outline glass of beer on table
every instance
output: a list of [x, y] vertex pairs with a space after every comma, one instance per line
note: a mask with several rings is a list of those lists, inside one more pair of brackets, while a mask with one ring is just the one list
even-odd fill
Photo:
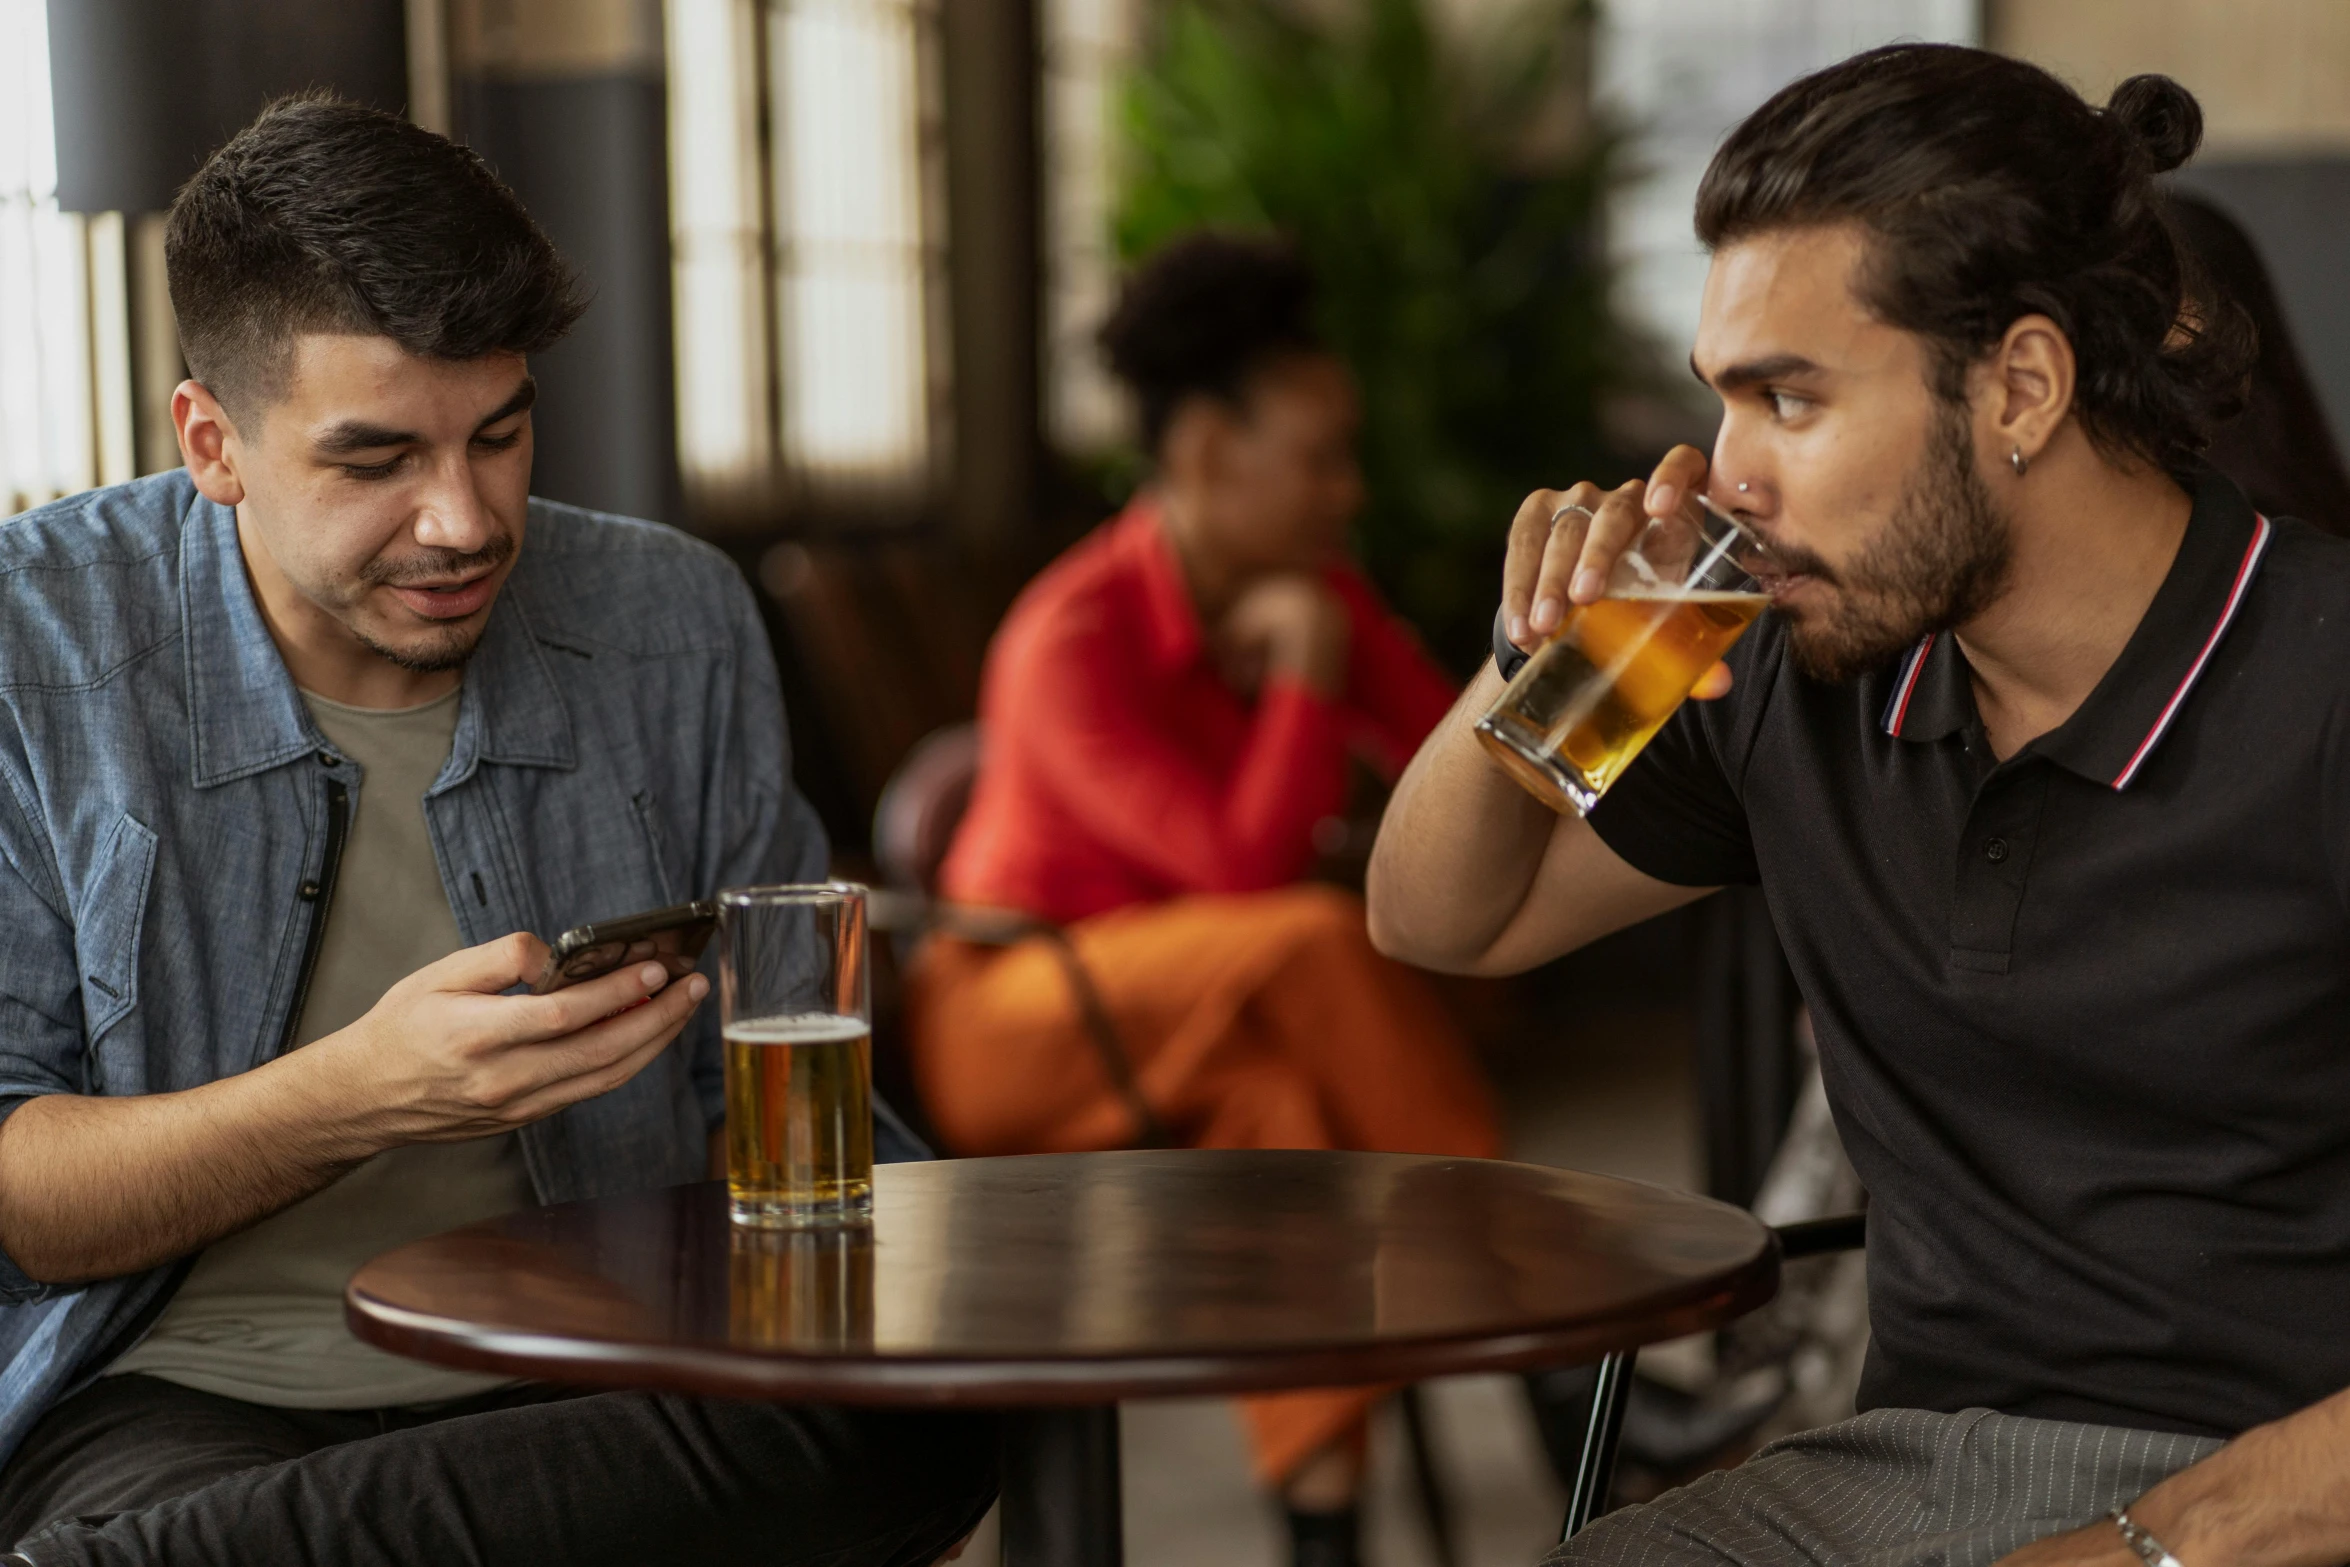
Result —
[[720, 974], [730, 1208], [735, 1222], [760, 1227], [807, 1228], [866, 1223], [871, 1211], [873, 1149], [866, 889], [852, 883], [732, 888], [720, 892]]
[[1755, 573], [1768, 554], [1760, 539], [1701, 496], [1691, 495], [1672, 513], [1652, 519], [1613, 568], [1605, 596], [1587, 605], [1569, 605], [1562, 624], [1527, 660], [1474, 729], [1480, 741], [1512, 777], [1560, 813], [1586, 814], [1714, 665], [1770, 602]]

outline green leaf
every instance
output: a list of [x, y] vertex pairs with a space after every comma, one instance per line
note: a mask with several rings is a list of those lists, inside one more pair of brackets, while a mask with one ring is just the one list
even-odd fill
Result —
[[1361, 453], [1371, 498], [1358, 524], [1358, 550], [1381, 589], [1441, 653], [1465, 669], [1483, 654], [1508, 520], [1530, 489], [1614, 475], [1598, 414], [1610, 393], [1653, 383], [1645, 357], [1612, 320], [1598, 222], [1618, 153], [1617, 139], [1597, 125], [1562, 153], [1528, 154], [1574, 82], [1588, 0], [1528, 0], [1485, 34], [1449, 45], [1419, 0], [1352, 0], [1329, 22], [1283, 0], [1166, 0], [1141, 59], [1120, 88], [1114, 244], [1129, 263], [1198, 226], [1283, 233], [1318, 271], [1323, 330], [1357, 375], [1366, 401]]

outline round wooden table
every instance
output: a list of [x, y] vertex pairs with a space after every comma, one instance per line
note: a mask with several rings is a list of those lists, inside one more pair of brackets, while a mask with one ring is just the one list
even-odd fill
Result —
[[878, 1168], [870, 1231], [754, 1231], [731, 1225], [721, 1182], [530, 1210], [399, 1248], [369, 1262], [349, 1283], [345, 1310], [354, 1333], [379, 1347], [439, 1364], [559, 1382], [761, 1399], [1004, 1409], [1007, 1420], [1003, 1523], [1007, 1564], [1114, 1564], [1121, 1558], [1115, 1401], [1132, 1397], [1241, 1393], [1581, 1363], [1722, 1324], [1767, 1300], [1777, 1287], [1779, 1249], [1763, 1224], [1730, 1206], [1638, 1183], [1544, 1167], [1424, 1156], [1303, 1151], [1139, 1151], [889, 1164]]

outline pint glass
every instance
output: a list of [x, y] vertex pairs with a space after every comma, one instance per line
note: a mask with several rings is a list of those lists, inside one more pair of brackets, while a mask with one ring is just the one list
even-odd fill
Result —
[[873, 1146], [865, 888], [851, 883], [724, 889], [720, 894], [720, 972], [730, 1204], [735, 1221], [753, 1226], [806, 1227], [863, 1223], [870, 1217]]
[[1474, 729], [1484, 746], [1521, 785], [1560, 813], [1586, 814], [1682, 702], [1705, 671], [1728, 650], [1769, 603], [1753, 572], [1765, 552], [1760, 540], [1702, 497], [1692, 496], [1674, 513], [1652, 520], [1614, 567], [1606, 596], [1586, 606], [1570, 605], [1560, 627], [1526, 662]]

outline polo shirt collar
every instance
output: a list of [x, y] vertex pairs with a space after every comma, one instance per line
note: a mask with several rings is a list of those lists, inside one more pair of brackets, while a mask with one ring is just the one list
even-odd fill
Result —
[[1937, 741], [1967, 728], [1975, 717], [1968, 667], [1949, 632], [1934, 632], [1903, 654], [1880, 722], [1885, 732], [1894, 738], [1915, 742]]
[[[210, 788], [315, 754], [324, 747], [259, 608], [241, 555], [234, 510], [195, 495], [182, 522], [180, 592], [194, 786]], [[466, 695], [444, 784], [459, 782], [477, 760], [568, 768], [577, 759], [567, 707], [515, 589], [524, 573], [519, 565], [503, 587], [465, 677]]]
[[[2198, 478], [2187, 529], [2170, 571], [2119, 656], [2072, 718], [2025, 749], [2116, 791], [2127, 787], [2169, 732], [2241, 608], [2275, 530], [2269, 520], [2257, 514], [2231, 480], [2207, 468]], [[1937, 631], [1908, 652], [1898, 667], [1881, 721], [1886, 734], [1905, 741], [1930, 742], [1971, 727], [1977, 720], [1969, 668], [1951, 633]]]
[[1167, 537], [1161, 509], [1153, 499], [1137, 498], [1113, 525], [1143, 597], [1142, 627], [1155, 665], [1163, 669], [1179, 668], [1196, 660], [1204, 649], [1204, 632], [1173, 542]]

